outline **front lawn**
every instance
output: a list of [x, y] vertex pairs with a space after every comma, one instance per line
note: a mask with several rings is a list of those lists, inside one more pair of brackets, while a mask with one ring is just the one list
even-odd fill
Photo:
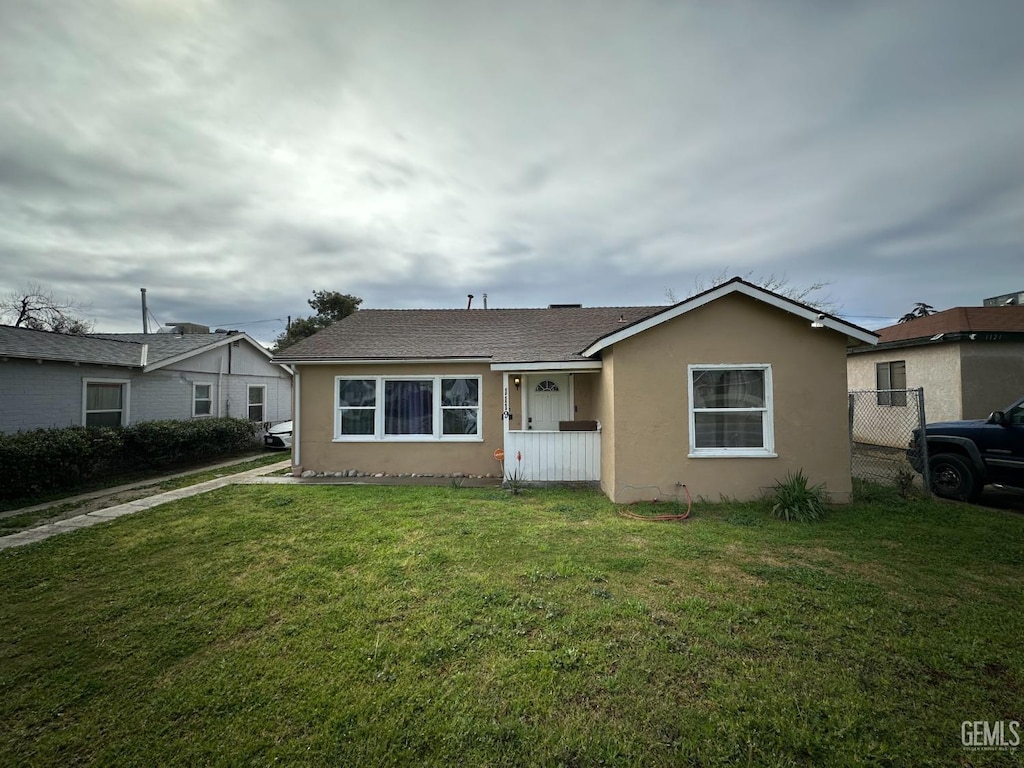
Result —
[[495, 489], [344, 486], [242, 486], [222, 489], [0, 555], [0, 764], [53, 765], [596, 765], [1016, 765], [1024, 750], [965, 751], [960, 741], [963, 721], [1024, 721], [1024, 517], [991, 510], [877, 494], [811, 525], [780, 523], [755, 505], [698, 506], [685, 524], [628, 521], [597, 493], [551, 490], [512, 496]]

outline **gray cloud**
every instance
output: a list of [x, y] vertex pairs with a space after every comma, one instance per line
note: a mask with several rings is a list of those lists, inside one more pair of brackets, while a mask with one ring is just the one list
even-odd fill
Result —
[[138, 287], [146, 286], [158, 316], [209, 323], [259, 319], [249, 330], [268, 340], [279, 317], [308, 313], [306, 300], [315, 288], [361, 294], [367, 306], [463, 306], [466, 293], [489, 293], [491, 305], [662, 303], [666, 288], [685, 296], [697, 277], [721, 271], [786, 274], [795, 283], [832, 281], [831, 293], [851, 314], [897, 318], [915, 300], [941, 307], [971, 303], [1003, 290], [1019, 262], [1024, 229], [1024, 166], [1018, 146], [1024, 131], [1024, 50], [1018, 45], [1024, 10], [1017, 2], [861, 4], [596, 4], [587, 10], [541, 3], [341, 3], [208, 0], [70, 0], [36, 3], [0, 0], [0, 292], [34, 280], [89, 300], [104, 331], [138, 327]]

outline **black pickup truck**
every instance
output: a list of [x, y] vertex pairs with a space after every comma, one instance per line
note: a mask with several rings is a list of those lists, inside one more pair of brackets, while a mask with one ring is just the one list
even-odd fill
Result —
[[[925, 426], [932, 489], [937, 495], [947, 498], [968, 501], [976, 500], [985, 485], [991, 483], [1024, 488], [1024, 396], [1003, 411], [995, 411], [986, 419], [932, 423]], [[915, 430], [907, 452], [907, 458], [916, 471], [921, 473], [923, 468], [920, 446], [920, 430]]]

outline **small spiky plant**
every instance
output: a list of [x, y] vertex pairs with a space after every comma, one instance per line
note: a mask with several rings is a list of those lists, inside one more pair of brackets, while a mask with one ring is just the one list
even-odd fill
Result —
[[773, 515], [788, 522], [811, 522], [821, 519], [825, 513], [825, 507], [829, 500], [823, 484], [811, 485], [801, 468], [797, 473], [788, 472], [784, 480], [776, 481], [772, 497], [774, 503], [771, 509]]

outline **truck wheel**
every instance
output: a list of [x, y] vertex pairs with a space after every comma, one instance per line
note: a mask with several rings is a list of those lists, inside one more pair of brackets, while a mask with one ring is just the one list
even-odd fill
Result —
[[929, 465], [932, 489], [939, 497], [963, 501], [974, 501], [979, 497], [982, 489], [982, 484], [975, 471], [966, 459], [956, 454], [939, 454], [929, 458]]

